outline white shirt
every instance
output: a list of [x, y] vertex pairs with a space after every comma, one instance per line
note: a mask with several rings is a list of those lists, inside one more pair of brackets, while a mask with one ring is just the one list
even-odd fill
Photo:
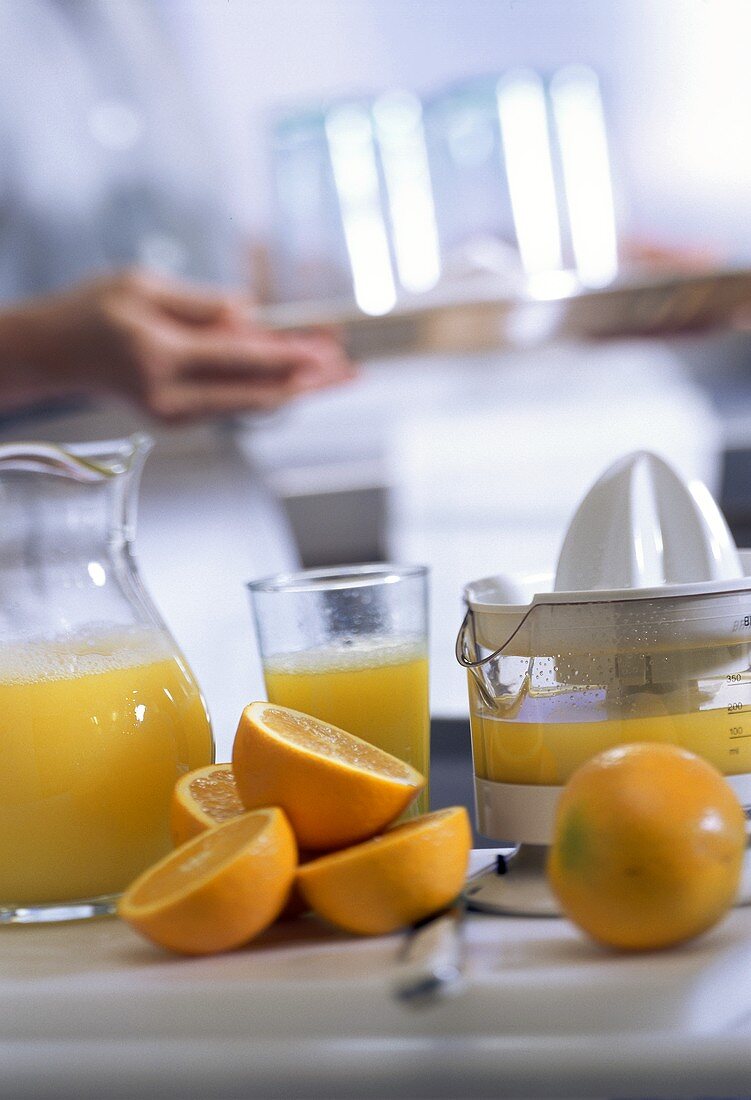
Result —
[[200, 95], [174, 52], [175, 39], [159, 21], [159, 6], [142, 0], [0, 0], [0, 29], [3, 57], [0, 82], [0, 297], [6, 300], [62, 285], [94, 271], [138, 262], [192, 278], [234, 284], [242, 278], [242, 242], [234, 236], [231, 217], [221, 198], [221, 152], [214, 148], [198, 102]]

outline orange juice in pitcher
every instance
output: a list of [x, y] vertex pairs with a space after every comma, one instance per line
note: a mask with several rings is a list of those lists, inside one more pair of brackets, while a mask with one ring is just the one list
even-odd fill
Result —
[[208, 716], [197, 684], [142, 587], [130, 554], [134, 520], [134, 495], [142, 461], [151, 443], [137, 437], [109, 444], [59, 448], [49, 444], [7, 444], [0, 447], [0, 548], [5, 550], [0, 567], [0, 923], [89, 916], [112, 911], [117, 896], [139, 872], [170, 850], [169, 809], [172, 788], [180, 774], [213, 761], [213, 743]]
[[170, 850], [167, 809], [176, 776], [211, 761], [211, 735], [203, 701], [183, 663], [158, 631], [128, 633], [97, 633], [61, 643], [29, 643], [0, 654], [0, 740], [4, 764], [0, 771], [0, 898], [26, 906], [69, 898], [98, 898], [119, 893], [143, 869]]

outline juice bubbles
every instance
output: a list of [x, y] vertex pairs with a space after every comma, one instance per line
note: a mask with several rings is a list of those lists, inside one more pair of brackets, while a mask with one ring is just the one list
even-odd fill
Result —
[[86, 629], [62, 640], [31, 641], [0, 646], [0, 905], [29, 906], [119, 894], [139, 872], [170, 850], [169, 811], [171, 789], [180, 774], [213, 761], [213, 745], [207, 712], [197, 686], [168, 636], [153, 628], [136, 627], [121, 629]]
[[[423, 644], [407, 641], [361, 638], [348, 645], [333, 645], [270, 659], [263, 668], [269, 701], [313, 715], [361, 738], [402, 759], [427, 777], [429, 768], [428, 658]], [[429, 800], [426, 787], [409, 812], [427, 812]]]

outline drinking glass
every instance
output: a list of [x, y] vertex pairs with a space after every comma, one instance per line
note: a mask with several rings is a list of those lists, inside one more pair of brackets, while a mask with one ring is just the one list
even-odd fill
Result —
[[[317, 716], [397, 756], [428, 777], [429, 763], [428, 625], [428, 571], [426, 566], [370, 563], [281, 574], [252, 582], [248, 586], [269, 701]], [[429, 801], [427, 786], [410, 809], [412, 813], [426, 812]]]

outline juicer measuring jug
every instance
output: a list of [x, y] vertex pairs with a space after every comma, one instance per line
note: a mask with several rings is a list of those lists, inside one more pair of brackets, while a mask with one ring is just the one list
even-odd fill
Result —
[[745, 575], [746, 554], [736, 549], [720, 511], [705, 487], [686, 483], [658, 456], [639, 452], [614, 464], [595, 484], [576, 511], [563, 544], [556, 575], [528, 593], [505, 577], [485, 578], [465, 586], [466, 615], [457, 639], [456, 658], [467, 668], [478, 824], [480, 832], [518, 850], [476, 893], [477, 907], [541, 914], [556, 911], [543, 874], [558, 798], [573, 770], [600, 750], [626, 742], [656, 740], [675, 742], [710, 760], [725, 776], [748, 814], [751, 807], [751, 576]]
[[111, 912], [119, 894], [140, 871], [171, 849], [168, 816], [170, 792], [179, 774], [212, 761], [213, 745], [208, 716], [196, 682], [142, 584], [132, 554], [139, 477], [152, 440], [142, 435], [111, 442], [60, 446], [39, 441], [0, 445], [0, 746], [0, 923], [66, 919]]

